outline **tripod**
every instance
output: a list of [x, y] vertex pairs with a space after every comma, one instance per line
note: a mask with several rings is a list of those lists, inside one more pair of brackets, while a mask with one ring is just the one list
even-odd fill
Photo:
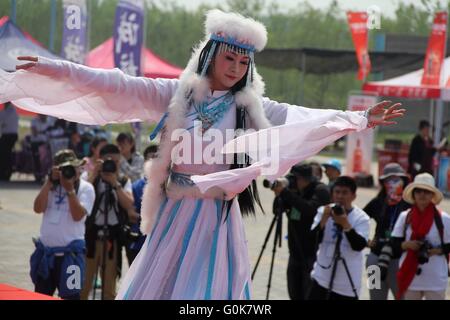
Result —
[[[101, 239], [103, 243], [102, 248], [102, 254], [101, 277], [101, 300], [104, 300], [105, 282], [106, 267], [107, 249], [107, 243], [110, 235], [109, 231], [108, 222], [108, 216], [111, 203], [112, 195], [112, 190], [111, 186], [107, 183], [105, 183], [106, 189], [103, 195], [104, 197], [104, 221], [103, 226], [101, 230]], [[96, 286], [98, 274], [98, 270], [96, 265], [96, 276], [94, 281], [93, 296], [93, 300], [95, 300], [96, 290]], [[114, 248], [111, 249], [114, 250]]]
[[337, 238], [332, 262], [332, 269], [329, 286], [328, 285], [327, 300], [330, 300], [331, 295], [335, 276], [338, 262], [341, 260], [348, 278], [352, 288], [352, 290], [356, 298], [357, 299], [358, 299], [358, 295], [355, 287], [350, 273], [345, 259], [341, 255], [341, 251], [340, 246], [342, 241], [343, 235], [342, 227], [340, 225], [336, 225], [336, 226], [338, 230], [337, 234]]
[[273, 211], [274, 215], [270, 226], [266, 236], [260, 253], [252, 273], [251, 279], [253, 280], [260, 261], [269, 239], [273, 229], [275, 226], [275, 234], [273, 244], [272, 254], [269, 275], [268, 283], [267, 287], [266, 300], [268, 300], [270, 291], [272, 278], [273, 268], [276, 251], [277, 243], [279, 247], [281, 247], [282, 241], [282, 215], [284, 211], [282, 202], [281, 197], [277, 196], [274, 201]]

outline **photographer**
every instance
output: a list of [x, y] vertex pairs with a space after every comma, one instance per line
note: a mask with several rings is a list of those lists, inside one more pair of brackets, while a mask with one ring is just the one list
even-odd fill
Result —
[[91, 182], [95, 188], [96, 197], [92, 212], [86, 222], [87, 263], [86, 278], [81, 295], [82, 299], [86, 300], [92, 287], [94, 278], [100, 267], [102, 278], [102, 299], [111, 300], [115, 298], [116, 290], [116, 279], [122, 263], [121, 249], [126, 243], [127, 236], [126, 232], [129, 219], [128, 213], [132, 211], [133, 199], [130, 179], [119, 175], [120, 152], [117, 146], [108, 143], [100, 151], [101, 159], [97, 160], [94, 170], [90, 172], [84, 172], [82, 177]]
[[95, 193], [92, 185], [86, 181], [80, 180], [80, 166], [83, 165], [83, 161], [78, 160], [72, 150], [60, 150], [54, 157], [54, 165], [48, 178], [34, 201], [34, 212], [39, 213], [44, 213], [40, 231], [40, 238], [35, 241], [36, 249], [30, 259], [31, 270], [30, 274], [35, 287], [35, 292], [52, 295], [58, 287], [59, 296], [64, 299], [80, 299], [81, 285], [84, 277], [85, 261], [85, 243], [84, 239], [85, 229], [85, 217], [90, 213], [94, 203]]
[[403, 297], [406, 300], [420, 300], [424, 298], [428, 300], [444, 300], [448, 281], [448, 255], [450, 251], [450, 216], [446, 213], [439, 210], [437, 206], [443, 198], [442, 193], [436, 188], [433, 176], [427, 173], [417, 174], [413, 182], [406, 187], [403, 193], [403, 199], [412, 205], [411, 209], [405, 211], [400, 214], [392, 234], [392, 244], [395, 256], [400, 256], [400, 267], [397, 275], [398, 291], [396, 296], [397, 300]]
[[361, 286], [361, 279], [363, 267], [363, 255], [362, 250], [366, 247], [369, 234], [369, 218], [363, 210], [353, 205], [356, 195], [357, 184], [353, 178], [346, 176], [341, 176], [335, 182], [332, 192], [333, 204], [319, 208], [311, 229], [316, 232], [319, 244], [316, 261], [311, 275], [313, 279], [312, 289], [309, 296], [309, 300], [356, 300]]
[[[134, 260], [139, 252], [145, 241], [146, 236], [141, 233], [140, 228], [140, 219], [142, 203], [142, 198], [145, 187], [147, 183], [147, 179], [144, 175], [144, 177], [136, 181], [132, 184], [132, 188], [134, 200], [134, 211], [139, 217], [138, 222], [131, 224], [131, 231], [135, 236], [134, 240], [130, 242], [126, 248], [126, 254], [130, 266]], [[155, 158], [157, 156], [158, 146], [156, 145], [150, 145], [145, 149], [143, 154], [145, 161]]]
[[293, 166], [290, 174], [291, 183], [280, 181], [277, 182], [273, 189], [276, 195], [281, 201], [288, 217], [288, 231], [289, 259], [287, 273], [287, 278], [289, 295], [292, 300], [304, 300], [307, 296], [311, 283], [310, 275], [315, 259], [315, 237], [310, 231], [311, 226], [318, 207], [330, 202], [330, 196], [327, 186], [317, 180], [310, 165], [303, 164]]
[[383, 173], [379, 178], [379, 182], [381, 189], [377, 196], [368, 203], [363, 209], [376, 223], [376, 228], [374, 238], [368, 243], [371, 251], [367, 258], [366, 265], [367, 268], [376, 265], [380, 267], [381, 274], [381, 283], [380, 287], [369, 288], [370, 300], [387, 300], [389, 289], [395, 297], [397, 290], [397, 285], [396, 276], [398, 269], [398, 259], [392, 258], [392, 247], [390, 243], [391, 233], [400, 214], [411, 206], [402, 199], [403, 190], [410, 181], [404, 170], [398, 163], [389, 163], [383, 169]]

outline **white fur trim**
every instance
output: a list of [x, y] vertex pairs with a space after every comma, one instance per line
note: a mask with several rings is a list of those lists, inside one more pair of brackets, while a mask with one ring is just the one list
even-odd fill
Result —
[[267, 30], [263, 24], [251, 18], [247, 18], [237, 13], [227, 13], [217, 9], [214, 9], [207, 12], [205, 26], [206, 35], [223, 33], [227, 36], [230, 36], [236, 39], [240, 42], [253, 45], [257, 51], [262, 51], [267, 42]]

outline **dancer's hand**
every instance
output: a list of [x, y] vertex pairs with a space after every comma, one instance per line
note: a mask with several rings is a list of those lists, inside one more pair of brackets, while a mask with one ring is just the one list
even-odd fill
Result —
[[397, 124], [397, 122], [391, 120], [398, 118], [403, 117], [407, 109], [398, 109], [401, 105], [401, 103], [396, 103], [392, 105], [392, 101], [383, 101], [373, 106], [369, 110], [368, 123], [368, 127], [374, 127], [378, 125], [388, 125]]
[[17, 57], [17, 59], [23, 61], [29, 61], [29, 62], [24, 64], [18, 65], [16, 65], [16, 70], [26, 70], [36, 66], [36, 65], [38, 61], [38, 57], [32, 56], [21, 56]]

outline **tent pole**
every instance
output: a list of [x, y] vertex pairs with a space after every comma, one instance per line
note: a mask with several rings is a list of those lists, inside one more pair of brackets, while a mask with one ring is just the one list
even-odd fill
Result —
[[[436, 102], [434, 128], [434, 135], [433, 137], [434, 141], [434, 145], [436, 148], [439, 144], [441, 139], [441, 135], [443, 120], [443, 101], [440, 97]], [[436, 178], [436, 185], [439, 185], [439, 176], [438, 174], [439, 170], [440, 156], [439, 151], [437, 151], [434, 156], [438, 164], [436, 168], [434, 170], [434, 175]]]

